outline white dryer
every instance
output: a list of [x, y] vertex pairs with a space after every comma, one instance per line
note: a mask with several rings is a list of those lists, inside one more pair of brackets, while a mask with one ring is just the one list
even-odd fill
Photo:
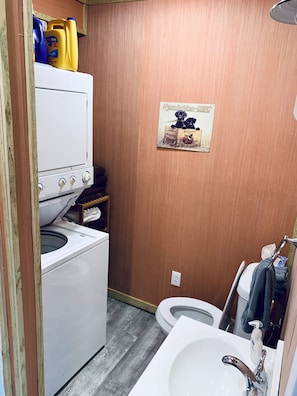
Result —
[[[52, 225], [41, 226], [41, 251], [43, 311], [45, 389], [46, 396], [52, 396], [95, 354], [104, 346], [106, 339], [107, 291], [109, 234], [62, 220], [56, 220]], [[52, 208], [63, 204], [63, 200], [70, 202], [69, 196], [55, 198], [59, 202], [56, 206], [52, 200], [43, 202], [40, 208], [40, 216], [41, 220], [47, 221]]]

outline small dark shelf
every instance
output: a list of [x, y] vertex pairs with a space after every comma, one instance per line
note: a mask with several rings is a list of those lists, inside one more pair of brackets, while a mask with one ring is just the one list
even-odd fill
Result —
[[[106, 232], [109, 232], [109, 225], [110, 203], [110, 198], [109, 194], [104, 196], [84, 203], [78, 203], [71, 208], [65, 215], [69, 220], [73, 221], [78, 224], [91, 228]], [[101, 217], [97, 220], [89, 222], [84, 222], [84, 210], [94, 207], [98, 207], [101, 213]]]

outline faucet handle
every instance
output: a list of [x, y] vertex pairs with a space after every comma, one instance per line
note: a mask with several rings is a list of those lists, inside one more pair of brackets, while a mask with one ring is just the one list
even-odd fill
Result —
[[254, 373], [250, 370], [248, 366], [245, 365], [240, 359], [230, 355], [223, 356], [222, 361], [225, 364], [231, 365], [238, 369], [244, 376], [246, 380], [246, 395], [251, 396], [266, 396], [267, 385], [266, 374], [264, 370], [264, 362], [266, 355], [266, 350], [262, 350], [261, 355], [260, 361]]

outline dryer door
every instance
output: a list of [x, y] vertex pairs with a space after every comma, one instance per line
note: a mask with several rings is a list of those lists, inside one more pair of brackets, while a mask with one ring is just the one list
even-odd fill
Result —
[[56, 172], [61, 169], [85, 166], [88, 164], [88, 127], [87, 122], [88, 102], [87, 94], [84, 93], [40, 88], [36, 88], [36, 120], [37, 134], [38, 156], [38, 172], [52, 171]]

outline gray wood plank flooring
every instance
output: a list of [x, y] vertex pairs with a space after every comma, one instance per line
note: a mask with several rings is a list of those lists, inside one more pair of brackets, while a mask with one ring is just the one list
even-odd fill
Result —
[[56, 396], [127, 396], [134, 385], [162, 343], [165, 337], [155, 319], [154, 315], [114, 299], [108, 298], [107, 319], [107, 341], [105, 347], [95, 355], [63, 389]]

